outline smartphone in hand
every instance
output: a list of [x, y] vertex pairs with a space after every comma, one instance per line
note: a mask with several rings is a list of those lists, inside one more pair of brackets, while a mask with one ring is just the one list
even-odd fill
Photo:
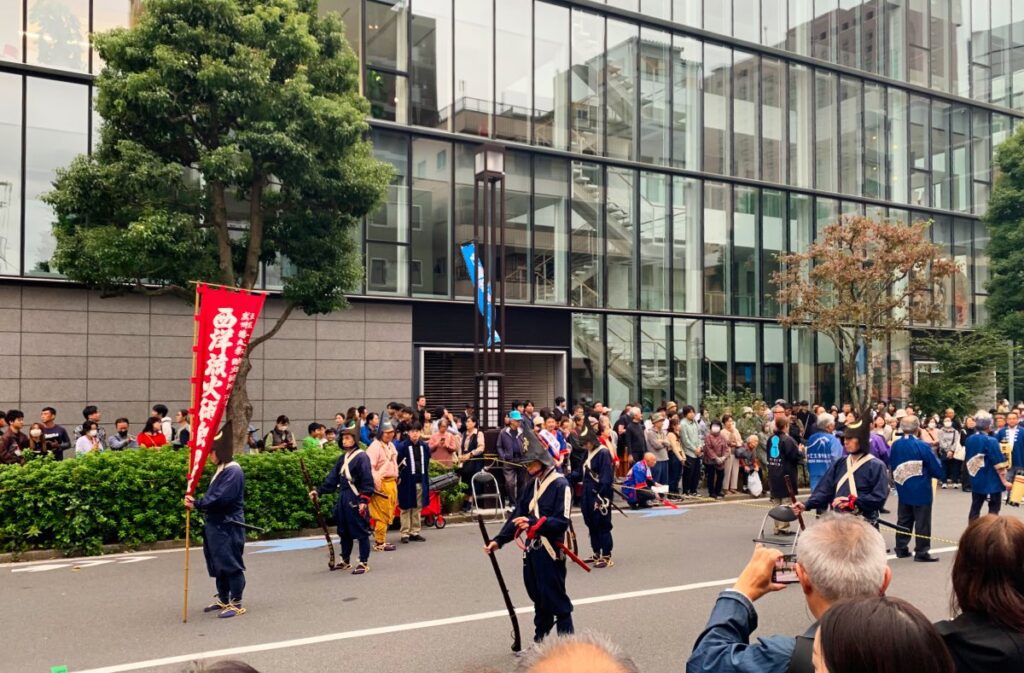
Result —
[[795, 554], [788, 554], [782, 556], [777, 559], [772, 575], [772, 582], [779, 584], [791, 584], [798, 583], [799, 580], [795, 570], [796, 558]]

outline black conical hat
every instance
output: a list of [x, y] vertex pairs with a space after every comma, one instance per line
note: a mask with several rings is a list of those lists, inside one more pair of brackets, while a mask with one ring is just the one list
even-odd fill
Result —
[[859, 449], [862, 453], [868, 451], [870, 440], [870, 428], [868, 424], [859, 419], [847, 424], [844, 429], [843, 434], [844, 439], [854, 438], [859, 441]]
[[522, 439], [524, 448], [522, 463], [526, 464], [537, 461], [546, 467], [552, 467], [554, 464], [554, 459], [539, 438], [532, 429], [524, 426]]

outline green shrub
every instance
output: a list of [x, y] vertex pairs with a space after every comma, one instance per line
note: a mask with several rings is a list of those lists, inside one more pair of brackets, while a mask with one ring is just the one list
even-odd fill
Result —
[[[138, 450], [96, 453], [72, 460], [58, 462], [48, 458], [29, 460], [25, 465], [0, 466], [0, 550], [11, 552], [50, 547], [70, 555], [100, 554], [103, 544], [119, 543], [132, 547], [163, 540], [184, 538], [184, 509], [182, 504], [188, 452], [167, 448], [160, 450]], [[237, 457], [246, 477], [245, 508], [247, 522], [267, 530], [268, 535], [317, 526], [298, 460], [302, 456], [316, 488], [341, 455], [334, 449], [307, 449], [298, 451], [251, 454]], [[320, 506], [330, 526], [336, 494], [324, 495]], [[196, 495], [203, 495], [216, 468], [208, 463]], [[464, 487], [461, 483], [441, 494], [443, 503], [458, 498]], [[202, 517], [192, 517], [193, 540], [202, 541]], [[431, 475], [446, 471], [441, 465], [431, 463]]]

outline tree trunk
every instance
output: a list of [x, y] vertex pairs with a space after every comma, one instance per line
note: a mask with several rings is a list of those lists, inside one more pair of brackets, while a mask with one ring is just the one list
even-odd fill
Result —
[[238, 454], [243, 452], [248, 436], [248, 429], [253, 413], [253, 406], [247, 393], [247, 377], [252, 368], [248, 350], [243, 356], [232, 393], [228, 403], [227, 410], [228, 418], [232, 425], [232, 435], [234, 446], [234, 453]]

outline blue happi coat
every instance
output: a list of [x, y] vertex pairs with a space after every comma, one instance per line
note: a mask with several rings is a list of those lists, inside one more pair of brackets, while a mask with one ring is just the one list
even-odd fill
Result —
[[246, 529], [234, 522], [244, 523], [244, 499], [245, 477], [239, 464], [233, 461], [219, 467], [203, 497], [196, 502], [196, 508], [205, 513], [204, 540], [203, 550], [208, 572], [211, 577], [228, 575], [245, 570], [243, 555]]

